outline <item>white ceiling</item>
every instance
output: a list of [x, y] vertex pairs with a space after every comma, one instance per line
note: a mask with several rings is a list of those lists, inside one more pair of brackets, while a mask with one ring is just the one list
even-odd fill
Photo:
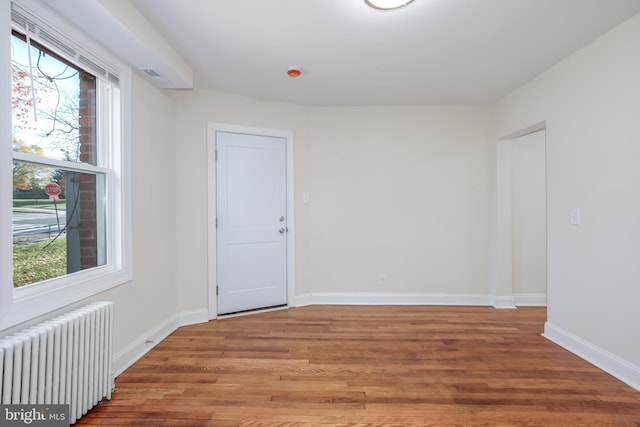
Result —
[[[417, 0], [402, 10], [390, 12], [377, 11], [366, 6], [363, 0], [131, 0], [132, 4], [141, 12], [194, 69], [194, 87], [307, 105], [402, 105], [425, 104], [485, 104], [492, 103], [625, 20], [640, 12], [640, 0]], [[294, 79], [287, 76], [286, 69], [293, 65], [300, 67], [303, 75]]]

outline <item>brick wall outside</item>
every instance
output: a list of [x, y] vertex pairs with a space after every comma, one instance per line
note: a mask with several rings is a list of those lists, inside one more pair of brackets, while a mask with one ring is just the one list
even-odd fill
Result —
[[[97, 236], [96, 187], [96, 176], [91, 174], [82, 173], [75, 176], [79, 181], [78, 203], [80, 251], [80, 270], [97, 266]], [[79, 160], [96, 166], [97, 160], [96, 104], [96, 80], [94, 76], [80, 72], [79, 126]]]

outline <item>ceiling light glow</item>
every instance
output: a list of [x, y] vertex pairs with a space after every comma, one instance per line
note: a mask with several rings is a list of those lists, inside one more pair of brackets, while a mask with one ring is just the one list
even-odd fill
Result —
[[380, 10], [392, 10], [401, 8], [406, 6], [415, 0], [364, 0], [366, 4], [373, 8]]

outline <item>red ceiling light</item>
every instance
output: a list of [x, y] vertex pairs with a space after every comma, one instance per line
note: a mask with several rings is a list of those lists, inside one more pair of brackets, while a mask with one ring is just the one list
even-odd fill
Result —
[[297, 77], [301, 75], [301, 70], [297, 67], [290, 67], [287, 71], [287, 75], [293, 78]]

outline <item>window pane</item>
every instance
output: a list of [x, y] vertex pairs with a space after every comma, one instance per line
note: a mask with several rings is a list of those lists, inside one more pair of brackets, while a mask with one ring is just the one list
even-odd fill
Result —
[[[105, 178], [103, 174], [84, 173], [16, 161], [13, 165], [13, 272], [14, 288], [98, 266], [106, 264], [106, 228], [104, 200]], [[47, 192], [51, 194], [58, 192], [57, 196], [50, 197]]]
[[30, 49], [26, 42], [26, 37], [14, 31], [11, 41], [12, 103], [12, 134], [14, 151], [30, 153], [57, 159], [96, 165], [96, 94], [96, 77], [69, 63], [30, 39]]

